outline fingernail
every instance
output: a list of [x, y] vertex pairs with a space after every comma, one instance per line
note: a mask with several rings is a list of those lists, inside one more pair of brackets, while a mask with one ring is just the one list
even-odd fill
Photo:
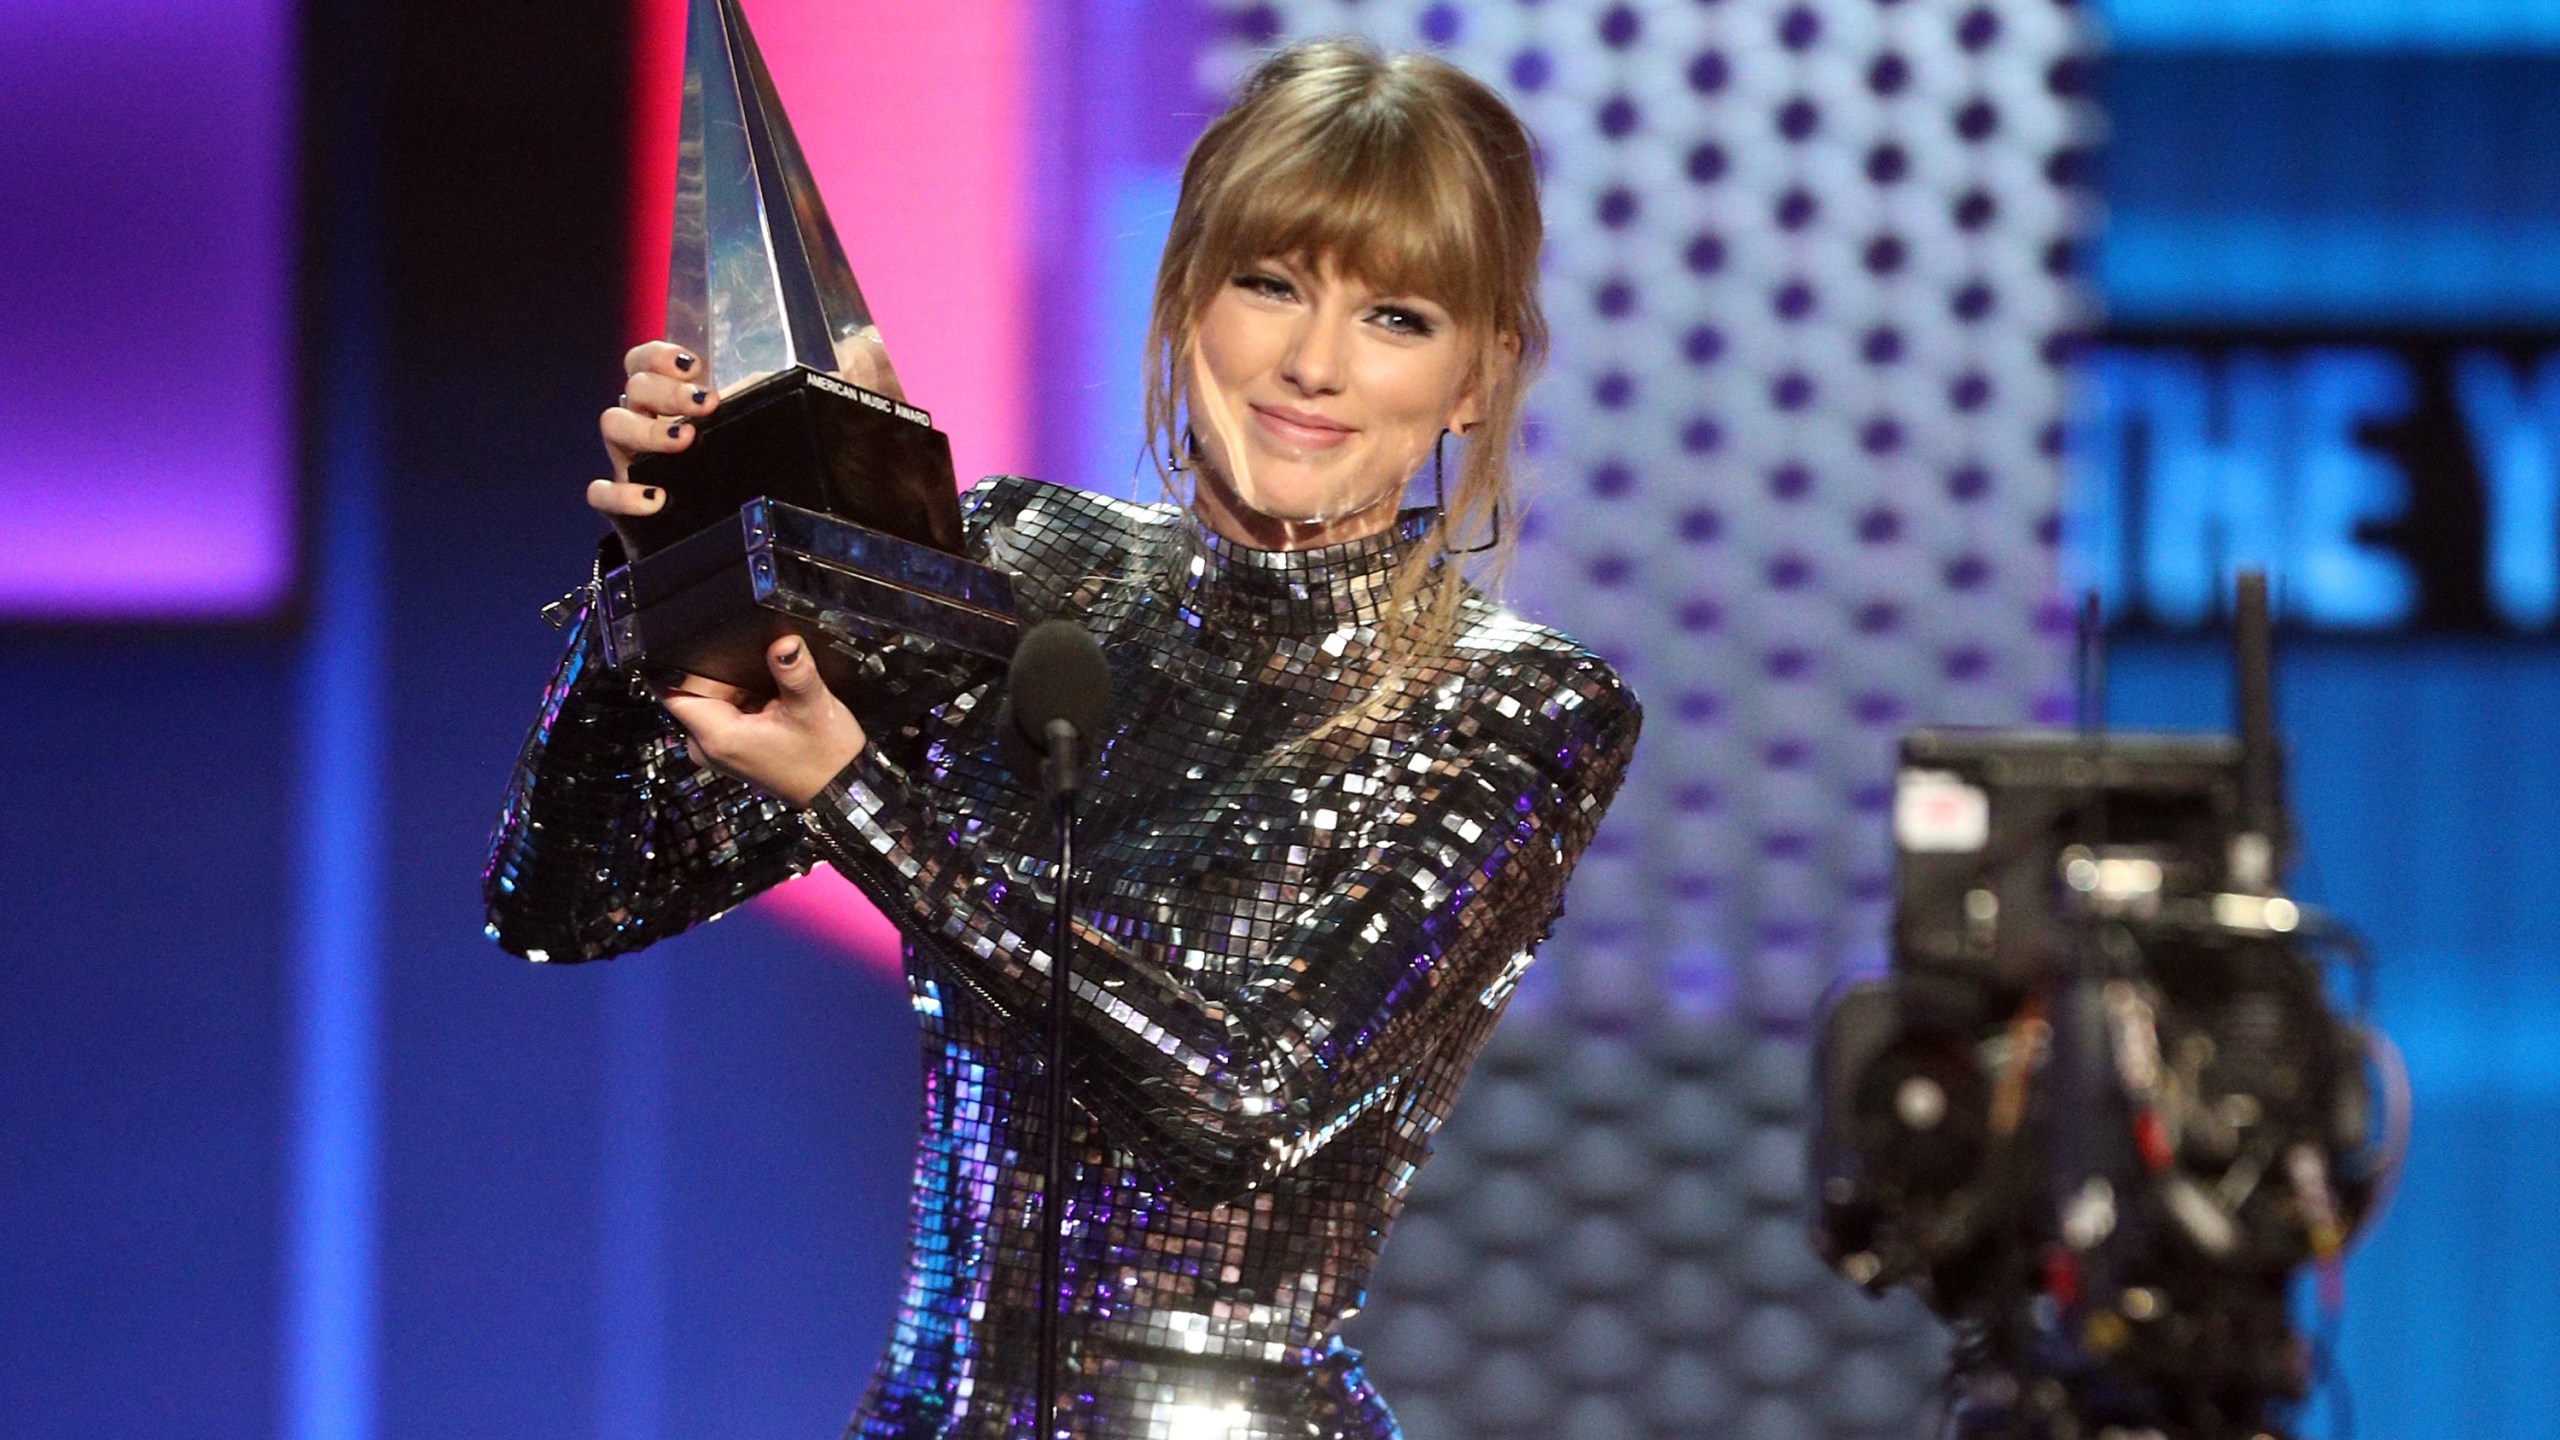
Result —
[[685, 426], [680, 422], [668, 427], [667, 433], [669, 438], [682, 438]]
[[659, 497], [659, 491], [657, 487], [643, 487], [642, 496], [644, 500], [655, 502]]
[[691, 393], [692, 401], [697, 404], [701, 404], [707, 401], [709, 392], [706, 387], [695, 387]]
[[689, 372], [696, 362], [696, 357], [689, 353], [680, 352], [675, 359], [678, 370]]
[[786, 666], [798, 663], [801, 656], [801, 647], [795, 643], [781, 655], [780, 662]]

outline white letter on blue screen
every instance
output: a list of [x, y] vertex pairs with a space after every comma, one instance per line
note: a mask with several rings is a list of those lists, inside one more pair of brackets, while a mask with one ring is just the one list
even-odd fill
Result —
[[2404, 363], [2387, 352], [2371, 349], [2309, 351], [2298, 364], [2300, 458], [2297, 472], [2293, 579], [2295, 610], [2316, 624], [2341, 628], [2383, 628], [2406, 622], [2413, 612], [2418, 587], [2404, 558], [2366, 542], [2357, 533], [2364, 525], [2401, 518], [2408, 504], [2407, 478], [2395, 463], [2360, 445], [2356, 431], [2365, 424], [2402, 418], [2409, 408], [2412, 386]]
[[2525, 386], [2504, 359], [2490, 351], [2464, 352], [2455, 363], [2454, 390], [2482, 484], [2487, 516], [2487, 594], [2505, 622], [2521, 629], [2542, 629], [2560, 617], [2560, 455], [2555, 455], [2554, 433], [2560, 433], [2560, 356], [2545, 361]]
[[2230, 574], [2243, 567], [2275, 568], [2284, 551], [2282, 491], [2290, 431], [2290, 372], [2266, 352], [2243, 350], [2218, 367], [2186, 354], [2160, 354], [2139, 367], [2137, 381], [2123, 388], [2128, 410], [2143, 417], [2151, 442], [2148, 484], [2144, 497], [2141, 572], [2144, 597], [2154, 617], [2169, 626], [2203, 625], [2217, 613]]

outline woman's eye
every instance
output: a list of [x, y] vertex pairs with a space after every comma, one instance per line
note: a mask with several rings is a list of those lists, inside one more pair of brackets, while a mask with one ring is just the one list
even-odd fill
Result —
[[1380, 323], [1396, 333], [1420, 337], [1432, 334], [1435, 328], [1429, 318], [1414, 310], [1391, 306], [1380, 308], [1376, 313]]
[[1295, 294], [1294, 289], [1286, 279], [1265, 273], [1247, 273], [1235, 277], [1233, 284], [1259, 297], [1274, 299], [1289, 299]]

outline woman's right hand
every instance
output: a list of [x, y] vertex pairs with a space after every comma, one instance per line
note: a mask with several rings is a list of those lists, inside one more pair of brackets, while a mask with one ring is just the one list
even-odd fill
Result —
[[590, 481], [586, 503], [620, 527], [623, 517], [655, 514], [667, 501], [659, 489], [630, 482], [628, 468], [639, 454], [679, 452], [691, 446], [696, 432], [693, 421], [717, 408], [718, 397], [702, 379], [706, 370], [699, 358], [669, 342], [657, 341], [634, 346], [625, 356], [626, 390], [615, 406], [603, 411], [598, 425], [613, 471], [611, 478]]

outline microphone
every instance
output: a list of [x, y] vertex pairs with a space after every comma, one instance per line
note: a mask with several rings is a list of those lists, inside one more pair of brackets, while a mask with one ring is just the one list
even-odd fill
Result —
[[1058, 1301], [1063, 1287], [1063, 1216], [1072, 1170], [1067, 1153], [1070, 979], [1076, 943], [1074, 929], [1076, 797], [1108, 711], [1111, 676], [1099, 645], [1087, 630], [1067, 619], [1051, 619], [1031, 628], [1019, 641], [1010, 666], [1007, 696], [996, 720], [1007, 763], [1021, 775], [1040, 769], [1048, 796], [1057, 842], [1047, 1021], [1046, 1137], [1042, 1197], [1040, 1306], [1035, 1346], [1039, 1359], [1035, 1400], [1039, 1437], [1057, 1436], [1062, 1335]]
[[1019, 641], [1011, 663], [1007, 698], [999, 717], [1000, 737], [1009, 763], [1024, 774], [1039, 768], [1051, 798], [1072, 797], [1081, 787], [1084, 768], [1091, 758], [1110, 705], [1110, 676], [1101, 648], [1089, 632], [1071, 620], [1051, 619], [1031, 628]]

